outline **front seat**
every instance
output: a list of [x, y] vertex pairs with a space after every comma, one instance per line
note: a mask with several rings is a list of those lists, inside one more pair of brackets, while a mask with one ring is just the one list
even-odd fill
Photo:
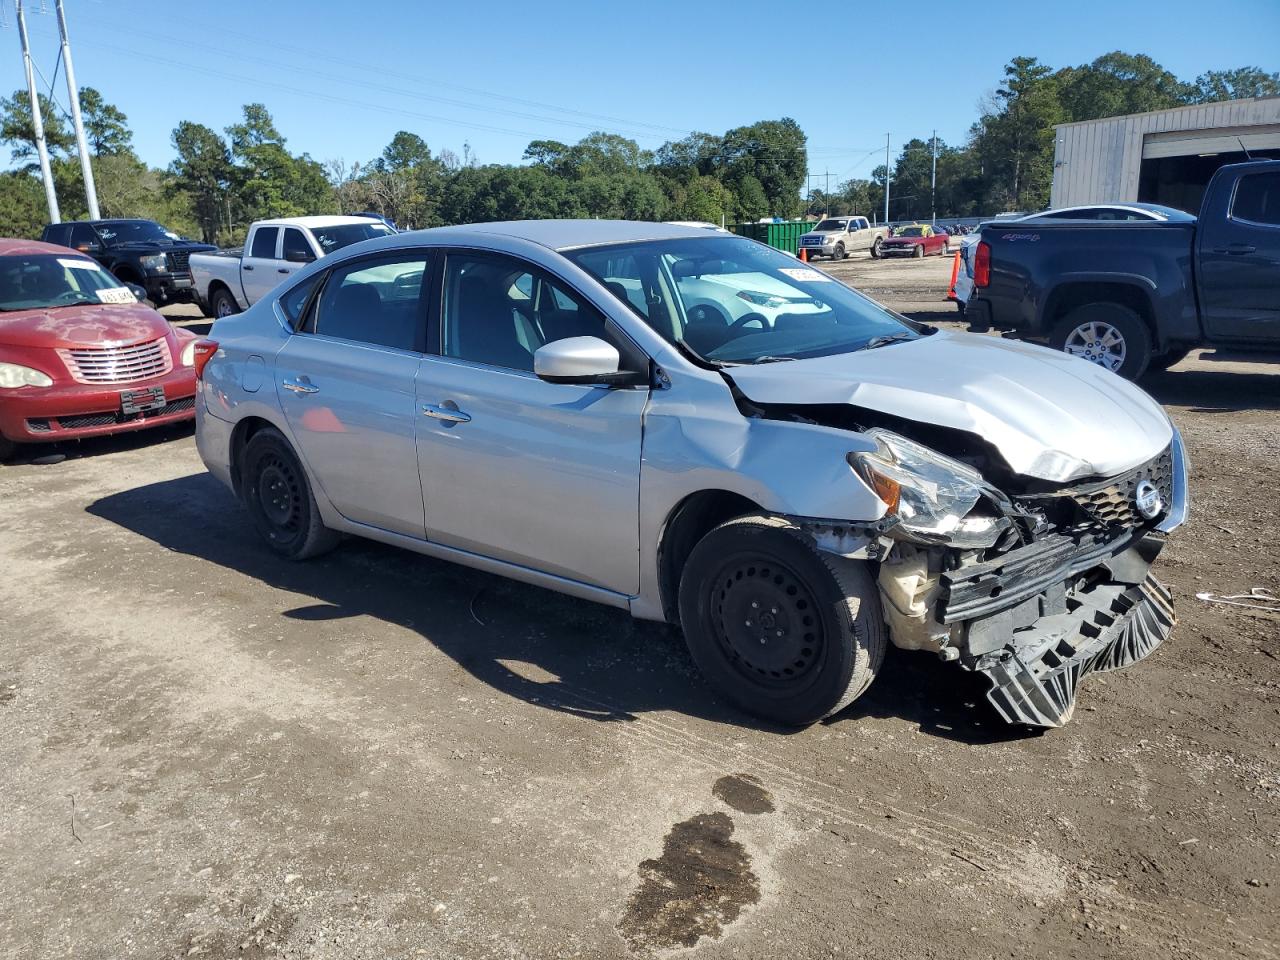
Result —
[[457, 302], [451, 310], [457, 340], [456, 355], [465, 360], [522, 370], [533, 370], [532, 352], [519, 341], [511, 301], [480, 277], [466, 277], [459, 284]]

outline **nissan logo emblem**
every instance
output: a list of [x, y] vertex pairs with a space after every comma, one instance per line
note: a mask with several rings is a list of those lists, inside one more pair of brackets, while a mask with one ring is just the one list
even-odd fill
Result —
[[1162, 497], [1158, 488], [1149, 479], [1143, 479], [1137, 485], [1134, 496], [1134, 505], [1136, 509], [1144, 518], [1153, 519], [1160, 513], [1164, 506]]

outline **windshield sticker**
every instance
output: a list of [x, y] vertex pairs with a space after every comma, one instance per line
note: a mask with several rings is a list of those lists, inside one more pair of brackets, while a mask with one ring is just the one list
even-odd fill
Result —
[[780, 268], [780, 272], [794, 280], [802, 282], [832, 282], [830, 277], [816, 270], [804, 268]]
[[86, 259], [58, 258], [57, 262], [62, 266], [69, 269], [90, 270], [96, 271], [100, 269], [99, 265], [94, 261]]
[[130, 289], [126, 287], [102, 288], [95, 291], [96, 295], [101, 303], [108, 304], [120, 304], [137, 303], [136, 298]]

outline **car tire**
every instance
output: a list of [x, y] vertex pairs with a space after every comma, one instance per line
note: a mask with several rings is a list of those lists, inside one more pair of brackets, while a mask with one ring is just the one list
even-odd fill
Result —
[[1121, 304], [1110, 302], [1095, 302], [1076, 307], [1065, 316], [1053, 327], [1049, 342], [1053, 348], [1093, 362], [1129, 380], [1137, 380], [1146, 370], [1151, 359], [1152, 339], [1145, 322], [1135, 311]]
[[223, 287], [218, 287], [211, 295], [209, 301], [210, 314], [215, 319], [231, 316], [241, 312], [239, 306], [231, 292]]
[[846, 255], [846, 252], [843, 243], [837, 243], [834, 249], [832, 257], [832, 261], [840, 261], [844, 259]]
[[916, 245], [912, 254], [913, 258], [918, 259], [923, 259], [925, 255], [924, 245]]
[[0, 435], [0, 462], [8, 460], [17, 450], [18, 444]]
[[874, 240], [870, 250], [871, 257], [875, 259], [881, 258], [882, 252], [882, 238], [876, 237]]
[[711, 685], [744, 710], [770, 721], [797, 727], [813, 723], [842, 710], [870, 686], [884, 657], [886, 634], [878, 588], [865, 563], [822, 552], [794, 523], [779, 517], [754, 514], [731, 520], [713, 529], [693, 548], [681, 576], [679, 599], [681, 625], [694, 662]]
[[259, 532], [273, 551], [291, 560], [305, 560], [331, 550], [338, 542], [340, 535], [324, 526], [305, 471], [285, 437], [273, 428], [264, 428], [250, 438], [241, 457], [241, 485], [242, 497]]

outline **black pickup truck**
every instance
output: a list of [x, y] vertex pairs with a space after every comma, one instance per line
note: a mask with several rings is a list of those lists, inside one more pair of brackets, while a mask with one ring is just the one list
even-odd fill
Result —
[[121, 281], [144, 287], [150, 300], [158, 305], [195, 300], [188, 260], [191, 253], [214, 250], [215, 246], [185, 239], [153, 221], [138, 219], [108, 220], [68, 222], [46, 225], [41, 236], [43, 241], [73, 248], [94, 258]]
[[964, 311], [972, 331], [998, 329], [1090, 359], [1130, 379], [1177, 362], [1193, 347], [1210, 345], [1247, 350], [1280, 351], [1280, 161], [1262, 160], [1220, 167], [1208, 184], [1198, 219], [1154, 221], [1113, 221], [1036, 220], [985, 225], [974, 258], [974, 293]]

